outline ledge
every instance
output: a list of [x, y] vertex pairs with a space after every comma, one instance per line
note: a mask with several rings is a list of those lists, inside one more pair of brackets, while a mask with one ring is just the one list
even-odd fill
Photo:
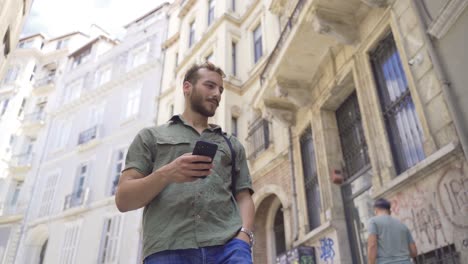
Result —
[[316, 239], [322, 236], [323, 234], [328, 233], [328, 232], [333, 230], [333, 226], [329, 220], [328, 222], [326, 222], [317, 228], [316, 228], [308, 233], [301, 239], [297, 240], [298, 241], [293, 242], [293, 246], [296, 247], [301, 245], [307, 242], [308, 241]]
[[372, 198], [378, 198], [391, 195], [398, 192], [405, 187], [417, 181], [420, 181], [427, 177], [431, 175], [433, 171], [438, 169], [449, 162], [455, 158], [460, 151], [460, 146], [456, 143], [452, 142], [443, 147], [425, 159], [385, 184], [386, 186], [378, 190], [372, 194]]
[[18, 215], [14, 215], [0, 216], [0, 224], [8, 224], [17, 222], [23, 219], [23, 215], [19, 214]]

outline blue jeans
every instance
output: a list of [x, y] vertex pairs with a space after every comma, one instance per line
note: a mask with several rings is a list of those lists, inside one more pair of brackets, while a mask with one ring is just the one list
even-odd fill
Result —
[[235, 238], [224, 244], [226, 245], [205, 247], [196, 249], [169, 250], [155, 253], [144, 259], [144, 264], [251, 264], [252, 262], [251, 249], [248, 243], [240, 239]]

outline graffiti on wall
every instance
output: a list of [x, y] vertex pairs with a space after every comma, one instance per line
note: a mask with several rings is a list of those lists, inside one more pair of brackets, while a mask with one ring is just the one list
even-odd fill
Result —
[[335, 256], [334, 245], [334, 241], [330, 238], [329, 238], [326, 237], [319, 240], [320, 242], [320, 259], [325, 262], [328, 263], [333, 263], [333, 260]]
[[420, 181], [414, 185], [397, 194], [391, 198], [393, 214], [407, 225], [411, 231], [414, 238], [418, 245], [428, 250], [442, 246], [453, 240], [453, 227], [457, 228], [468, 229], [468, 223], [466, 220], [468, 216], [468, 178], [465, 172], [465, 167], [462, 165], [457, 167], [452, 167], [442, 172], [439, 177], [434, 177], [424, 181]]

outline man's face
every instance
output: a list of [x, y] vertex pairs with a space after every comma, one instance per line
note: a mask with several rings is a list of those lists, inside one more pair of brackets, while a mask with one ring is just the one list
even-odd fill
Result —
[[221, 99], [221, 95], [223, 91], [223, 81], [221, 76], [217, 73], [204, 68], [198, 70], [199, 78], [195, 85], [191, 85], [192, 87], [190, 91], [189, 98], [190, 106], [193, 111], [207, 117], [212, 117], [215, 113]]

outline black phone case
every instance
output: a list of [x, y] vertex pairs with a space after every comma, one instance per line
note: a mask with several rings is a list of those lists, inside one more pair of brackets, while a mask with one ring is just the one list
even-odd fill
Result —
[[[193, 155], [198, 155], [210, 157], [213, 160], [216, 154], [218, 148], [217, 144], [215, 144], [210, 142], [199, 140], [201, 141], [197, 141], [193, 151], [192, 154]], [[206, 178], [206, 176], [202, 177], [199, 178]]]

